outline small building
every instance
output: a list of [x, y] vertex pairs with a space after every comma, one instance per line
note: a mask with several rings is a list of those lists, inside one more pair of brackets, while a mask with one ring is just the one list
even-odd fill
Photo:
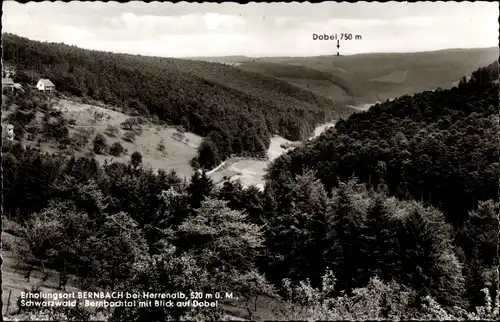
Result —
[[46, 92], [54, 92], [55, 90], [55, 85], [48, 79], [40, 79], [36, 86], [38, 90]]
[[12, 79], [10, 78], [2, 78], [2, 89], [6, 88], [9, 89], [13, 90], [14, 88], [14, 83]]
[[14, 126], [11, 124], [5, 124], [7, 125], [2, 124], [3, 131], [5, 131], [3, 136], [7, 137], [5, 138], [11, 141], [14, 140]]
[[14, 89], [18, 91], [24, 91], [24, 90], [21, 84], [19, 83], [15, 83], [14, 85]]

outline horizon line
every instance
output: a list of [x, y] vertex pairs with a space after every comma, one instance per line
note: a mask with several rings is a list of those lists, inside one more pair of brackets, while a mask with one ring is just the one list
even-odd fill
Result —
[[[202, 58], [206, 59], [215, 58], [236, 58], [240, 57], [245, 58], [297, 58], [320, 57], [337, 56], [335, 52], [331, 54], [321, 54], [308, 56], [298, 55], [276, 55], [254, 56], [249, 56], [242, 54], [217, 55], [213, 56], [193, 56], [171, 57], [168, 58], [192, 59], [195, 58], [201, 59]], [[398, 52], [394, 51], [388, 52], [368, 52], [364, 53], [344, 54], [340, 54], [340, 57], [354, 56], [359, 55], [382, 54], [410, 54], [427, 53], [431, 53], [443, 51], [474, 50], [487, 49], [491, 49], [498, 48], [500, 54], [500, 48], [493, 46], [488, 47], [455, 47], [439, 49], [434, 50], [418, 51], [408, 51]]]
[[[21, 38], [27, 39], [31, 41], [52, 44], [61, 44], [85, 50], [93, 51], [97, 51], [116, 54], [133, 55], [137, 56], [162, 58], [179, 59], [184, 59], [188, 60], [193, 59], [201, 59], [232, 58], [237, 58], [239, 57], [251, 59], [272, 58], [303, 58], [326, 57], [333, 56], [338, 57], [336, 53], [328, 54], [321, 54], [308, 56], [298, 55], [272, 55], [252, 56], [248, 56], [244, 54], [230, 54], [226, 55], [204, 56], [205, 55], [197, 56], [170, 56], [148, 55], [125, 52], [108, 51], [101, 49], [92, 49], [69, 44], [62, 42], [36, 40], [10, 32], [2, 32], [2, 36], [8, 34]], [[339, 57], [348, 57], [360, 55], [380, 54], [384, 54], [388, 55], [393, 54], [408, 54], [431, 53], [443, 51], [466, 50], [470, 50], [491, 49], [496, 48], [500, 50], [500, 48], [495, 46], [490, 46], [488, 47], [457, 47], [423, 51], [389, 52], [370, 52], [364, 53], [342, 54], [338, 56]]]

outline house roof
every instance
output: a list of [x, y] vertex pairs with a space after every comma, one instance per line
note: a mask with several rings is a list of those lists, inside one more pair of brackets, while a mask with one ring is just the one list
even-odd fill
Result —
[[48, 79], [40, 79], [39, 83], [40, 82], [41, 82], [46, 86], [56, 86]]
[[3, 78], [2, 81], [2, 85], [14, 85], [14, 83], [12, 79], [10, 78]]

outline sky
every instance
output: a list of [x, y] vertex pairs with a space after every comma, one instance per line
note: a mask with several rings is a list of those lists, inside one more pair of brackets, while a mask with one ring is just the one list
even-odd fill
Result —
[[204, 3], [145, 3], [137, 1], [127, 3], [107, 2], [49, 2], [20, 4], [13, 1], [4, 1], [3, 6], [2, 26], [4, 31], [39, 41], [60, 42], [84, 48], [125, 53], [170, 57], [215, 56], [242, 55], [255, 57], [272, 56], [311, 56], [337, 54], [336, 41], [313, 40], [313, 34], [335, 34], [348, 33], [362, 36], [361, 40], [340, 41], [340, 55], [376, 52], [404, 52], [427, 51], [451, 48], [468, 48], [493, 47], [498, 45], [498, 4], [494, 2], [430, 2], [408, 3], [401, 2], [375, 3], [362, 2], [352, 3], [323, 2], [318, 4], [302, 3], [252, 3], [244, 5], [233, 3], [216, 4]]

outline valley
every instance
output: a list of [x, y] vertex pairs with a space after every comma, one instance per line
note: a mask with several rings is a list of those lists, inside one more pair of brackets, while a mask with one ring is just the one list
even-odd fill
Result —
[[[270, 146], [267, 152], [267, 158], [261, 159], [238, 157], [231, 158], [225, 161], [218, 166], [207, 173], [214, 181], [214, 183], [218, 184], [222, 183], [225, 179], [229, 179], [230, 181], [239, 180], [244, 187], [255, 186], [262, 191], [265, 185], [265, 178], [266, 170], [269, 164], [283, 154], [304, 143], [298, 141], [289, 141], [279, 136], [272, 136]], [[311, 140], [319, 136], [329, 128], [334, 127], [335, 123], [333, 121], [318, 126], [314, 130], [313, 135], [306, 139]], [[356, 107], [360, 110], [367, 110], [367, 106]]]

